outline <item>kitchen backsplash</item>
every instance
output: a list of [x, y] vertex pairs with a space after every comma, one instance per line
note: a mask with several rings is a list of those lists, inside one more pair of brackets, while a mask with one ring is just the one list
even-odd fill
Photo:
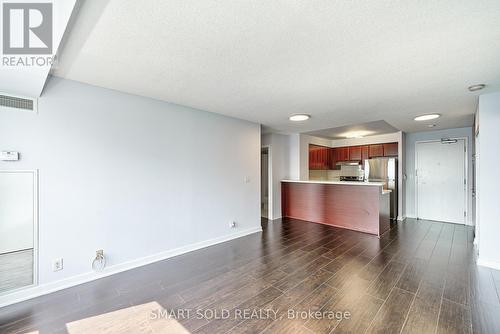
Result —
[[340, 170], [310, 170], [309, 173], [309, 180], [326, 181], [338, 181], [340, 176]]

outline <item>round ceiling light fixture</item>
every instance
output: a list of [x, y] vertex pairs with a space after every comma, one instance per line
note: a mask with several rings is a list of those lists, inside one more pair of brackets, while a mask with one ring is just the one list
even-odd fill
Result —
[[427, 114], [425, 115], [421, 115], [414, 118], [415, 121], [426, 121], [436, 119], [440, 117], [442, 115], [438, 114]]
[[301, 121], [305, 121], [309, 119], [310, 119], [311, 116], [306, 114], [294, 114], [296, 115], [291, 115], [289, 118], [290, 121], [297, 121], [295, 122]]
[[487, 86], [484, 84], [475, 84], [477, 85], [472, 85], [468, 87], [468, 90], [471, 92], [473, 92], [481, 90], [485, 88]]

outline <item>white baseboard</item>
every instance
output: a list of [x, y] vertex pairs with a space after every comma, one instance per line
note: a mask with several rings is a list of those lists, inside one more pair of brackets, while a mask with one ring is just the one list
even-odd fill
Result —
[[397, 219], [397, 221], [405, 221], [407, 217], [405, 216], [398, 216]]
[[176, 256], [204, 248], [224, 242], [262, 231], [262, 227], [258, 226], [253, 228], [243, 230], [235, 233], [185, 246], [144, 257], [130, 261], [114, 265], [107, 268], [101, 272], [89, 272], [67, 278], [57, 281], [39, 285], [16, 291], [12, 293], [0, 296], [0, 307], [2, 307], [20, 302], [57, 291], [105, 277], [163, 260]]
[[477, 261], [478, 266], [482, 266], [497, 270], [500, 270], [500, 262], [495, 261], [479, 257]]

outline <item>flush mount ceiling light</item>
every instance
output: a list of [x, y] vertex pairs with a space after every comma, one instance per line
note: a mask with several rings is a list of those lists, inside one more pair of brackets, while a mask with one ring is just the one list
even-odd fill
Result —
[[310, 119], [311, 116], [306, 114], [296, 114], [289, 117], [290, 122], [291, 121], [304, 121]]
[[425, 115], [421, 115], [414, 118], [415, 121], [426, 121], [436, 119], [440, 117], [442, 115], [438, 114], [427, 114]]
[[475, 85], [469, 86], [468, 89], [470, 92], [473, 92], [481, 90], [485, 88], [487, 86], [484, 84], [477, 84]]

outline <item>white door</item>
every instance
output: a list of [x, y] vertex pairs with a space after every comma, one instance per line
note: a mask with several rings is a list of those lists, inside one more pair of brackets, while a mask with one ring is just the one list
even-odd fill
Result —
[[422, 142], [416, 144], [417, 192], [417, 218], [423, 219], [455, 223], [465, 224], [466, 200], [465, 146], [465, 139], [457, 139], [456, 142], [449, 143], [433, 142]]

